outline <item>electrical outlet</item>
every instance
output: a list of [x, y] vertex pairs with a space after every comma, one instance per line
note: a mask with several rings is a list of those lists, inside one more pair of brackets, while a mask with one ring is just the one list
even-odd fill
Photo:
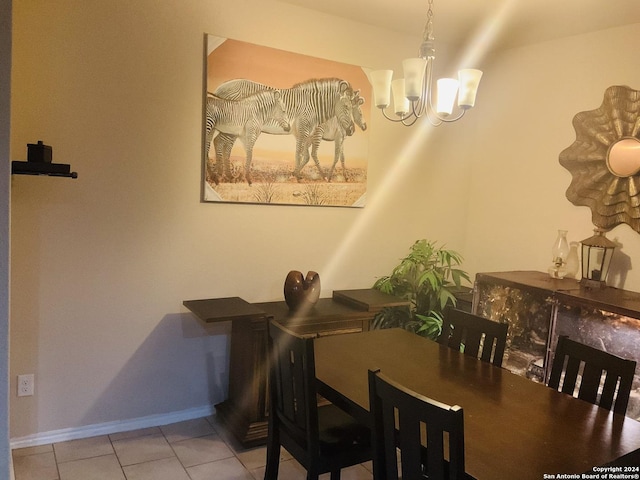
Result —
[[34, 374], [27, 374], [23, 375], [18, 375], [18, 389], [17, 396], [30, 396], [34, 395]]

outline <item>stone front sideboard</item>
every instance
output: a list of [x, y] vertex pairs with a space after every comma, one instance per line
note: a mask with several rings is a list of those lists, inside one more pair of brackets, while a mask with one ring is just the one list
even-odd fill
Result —
[[[513, 372], [542, 383], [548, 380], [558, 335], [566, 335], [577, 341], [628, 359], [632, 359], [640, 364], [640, 293], [608, 287], [601, 289], [587, 289], [573, 279], [552, 279], [545, 273], [533, 271], [515, 271], [511, 272], [481, 273], [476, 275], [472, 308], [475, 313], [497, 321], [509, 323], [507, 347], [503, 366]], [[640, 420], [640, 368], [638, 366], [627, 412], [629, 416]]]
[[183, 301], [184, 305], [203, 323], [231, 321], [228, 398], [216, 406], [216, 414], [244, 447], [252, 447], [266, 443], [268, 418], [267, 373], [268, 322], [272, 319], [301, 334], [330, 335], [359, 332], [369, 330], [370, 322], [381, 309], [392, 307], [407, 308], [408, 302], [372, 289], [333, 291], [333, 297], [320, 299], [312, 309], [295, 313], [290, 310], [284, 301], [259, 303], [249, 303], [238, 297]]

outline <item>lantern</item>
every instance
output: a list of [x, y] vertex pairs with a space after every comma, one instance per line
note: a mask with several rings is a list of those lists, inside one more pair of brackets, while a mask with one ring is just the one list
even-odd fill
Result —
[[600, 228], [595, 228], [593, 236], [582, 241], [582, 278], [580, 283], [586, 287], [591, 288], [602, 288], [606, 286], [605, 282], [616, 244], [605, 237], [605, 230]]

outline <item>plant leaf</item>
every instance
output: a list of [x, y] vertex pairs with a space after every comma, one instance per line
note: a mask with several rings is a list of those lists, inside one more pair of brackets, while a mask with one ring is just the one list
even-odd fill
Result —
[[372, 324], [374, 328], [400, 327], [430, 338], [436, 338], [441, 334], [443, 313], [447, 305], [456, 305], [456, 299], [449, 287], [460, 286], [463, 280], [469, 281], [469, 275], [461, 267], [462, 257], [458, 252], [441, 247], [434, 242], [419, 238], [412, 244], [407, 255], [395, 266], [389, 276], [380, 277], [374, 284], [374, 288], [389, 294], [408, 300], [411, 308], [393, 308], [385, 309], [377, 314]]

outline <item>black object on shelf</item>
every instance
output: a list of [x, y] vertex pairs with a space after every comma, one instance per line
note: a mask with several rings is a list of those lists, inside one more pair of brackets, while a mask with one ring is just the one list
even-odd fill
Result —
[[43, 143], [41, 140], [36, 144], [28, 144], [27, 161], [12, 161], [12, 174], [37, 175], [56, 176], [72, 178], [77, 178], [77, 172], [72, 172], [69, 164], [60, 164], [52, 163], [52, 147]]

